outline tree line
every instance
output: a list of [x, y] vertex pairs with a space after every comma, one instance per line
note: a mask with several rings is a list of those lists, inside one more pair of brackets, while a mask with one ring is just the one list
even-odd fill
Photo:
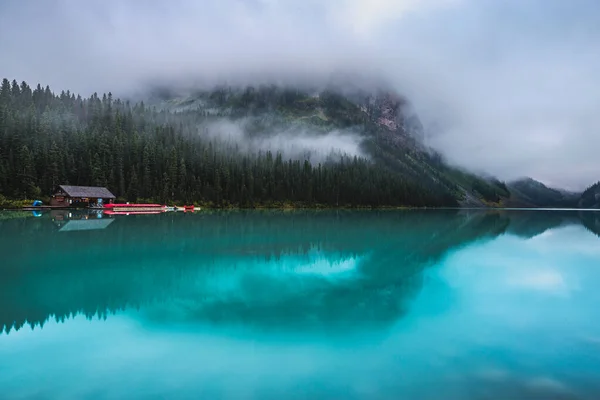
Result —
[[584, 208], [600, 208], [600, 181], [589, 187], [583, 192], [579, 202], [579, 207]]
[[106, 186], [119, 198], [130, 201], [156, 201], [172, 203], [193, 203], [219, 207], [231, 206], [252, 207], [289, 203], [308, 206], [453, 206], [457, 204], [450, 194], [437, 192], [385, 167], [359, 157], [342, 156], [338, 159], [315, 164], [308, 160], [286, 159], [279, 152], [263, 151], [253, 154], [245, 154], [236, 149], [236, 144], [207, 138], [198, 133], [198, 122], [209, 117], [198, 113], [175, 113], [148, 107], [143, 102], [135, 103], [114, 99], [111, 93], [83, 98], [68, 91], [55, 94], [48, 86], [31, 88], [26, 82], [19, 83], [4, 78], [0, 87], [0, 195], [15, 199], [30, 199], [49, 196], [58, 184]]

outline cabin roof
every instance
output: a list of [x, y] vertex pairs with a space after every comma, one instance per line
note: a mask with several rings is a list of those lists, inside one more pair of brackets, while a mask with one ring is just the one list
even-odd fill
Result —
[[77, 186], [63, 185], [59, 185], [59, 188], [63, 190], [69, 197], [97, 198], [114, 199], [116, 198], [107, 188], [103, 187]]

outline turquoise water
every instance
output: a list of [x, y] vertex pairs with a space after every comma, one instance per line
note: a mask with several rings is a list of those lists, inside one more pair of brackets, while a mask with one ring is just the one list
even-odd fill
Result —
[[371, 211], [172, 213], [157, 215], [113, 217], [62, 212], [41, 215], [0, 213], [0, 399], [122, 399], [198, 399], [599, 399], [600, 392], [600, 212]]

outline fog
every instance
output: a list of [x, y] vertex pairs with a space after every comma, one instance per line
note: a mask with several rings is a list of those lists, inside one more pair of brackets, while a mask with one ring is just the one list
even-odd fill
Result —
[[108, 91], [124, 96], [155, 84], [170, 82], [197, 84], [263, 82], [308, 83], [323, 82], [340, 74], [357, 73], [382, 81], [409, 98], [427, 130], [427, 144], [441, 151], [452, 163], [507, 179], [528, 175], [554, 186], [578, 190], [600, 179], [600, 90], [600, 54], [597, 50], [600, 39], [600, 3], [594, 0], [328, 0], [230, 0], [208, 1], [183, 0], [135, 2], [131, 1], [5, 0], [0, 3], [0, 71], [2, 76], [51, 85], [55, 90], [70, 89], [85, 94]]
[[252, 122], [248, 120], [239, 120], [233, 121], [226, 119], [221, 119], [199, 129], [199, 135], [227, 143], [235, 143], [240, 152], [257, 154], [263, 152], [270, 151], [275, 154], [280, 152], [284, 160], [290, 159], [303, 161], [307, 160], [314, 165], [328, 161], [336, 161], [343, 155], [354, 156], [368, 158], [367, 154], [362, 151], [361, 146], [362, 138], [355, 132], [347, 130], [338, 130], [330, 131], [326, 135], [312, 131], [306, 127], [287, 127], [283, 129], [270, 129], [257, 135], [249, 134], [248, 124]]

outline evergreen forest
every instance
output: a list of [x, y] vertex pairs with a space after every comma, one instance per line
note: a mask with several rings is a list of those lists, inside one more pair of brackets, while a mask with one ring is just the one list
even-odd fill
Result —
[[47, 199], [58, 184], [106, 186], [122, 201], [153, 201], [171, 204], [194, 204], [212, 207], [276, 207], [288, 205], [296, 207], [337, 207], [458, 206], [456, 199], [448, 192], [423, 185], [383, 164], [364, 158], [345, 155], [318, 163], [300, 159], [285, 159], [281, 153], [268, 151], [242, 152], [234, 142], [205, 137], [198, 133], [198, 124], [211, 116], [205, 113], [176, 112], [113, 98], [111, 93], [83, 98], [68, 91], [54, 92], [47, 86], [30, 87], [27, 83], [4, 78], [0, 88], [0, 196], [6, 200]]

